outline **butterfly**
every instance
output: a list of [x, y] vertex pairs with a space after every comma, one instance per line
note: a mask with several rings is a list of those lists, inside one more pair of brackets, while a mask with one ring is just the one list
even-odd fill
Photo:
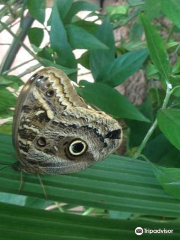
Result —
[[122, 138], [122, 128], [116, 120], [102, 111], [98, 111], [90, 107], [76, 92], [70, 80], [66, 74], [60, 70], [52, 67], [46, 67], [33, 75], [24, 86], [19, 96], [15, 110], [15, 114], [13, 120], [13, 144], [16, 151], [18, 160], [13, 166], [14, 169], [33, 174], [64, 174], [78, 172], [103, 159], [116, 150], [120, 146]]

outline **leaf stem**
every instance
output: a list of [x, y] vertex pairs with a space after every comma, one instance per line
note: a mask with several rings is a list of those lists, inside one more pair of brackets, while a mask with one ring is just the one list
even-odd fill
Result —
[[32, 61], [34, 61], [34, 59], [30, 59], [30, 60], [24, 62], [18, 65], [17, 65], [14, 67], [4, 72], [3, 71], [3, 75], [6, 75], [20, 67]]
[[20, 78], [22, 78], [22, 77], [33, 72], [42, 66], [42, 65], [38, 63], [38, 64], [35, 65], [30, 67], [26, 70], [17, 76]]
[[166, 40], [166, 43], [168, 43], [172, 35], [174, 28], [174, 23], [170, 29], [168, 36]]
[[[146, 135], [138, 149], [134, 156], [134, 158], [138, 158], [141, 154], [146, 145], [153, 133], [156, 128], [158, 123], [157, 122], [157, 117], [149, 130]], [[166, 95], [164, 99], [164, 101], [161, 109], [165, 109], [167, 106], [172, 93], [175, 90], [171, 87], [173, 86], [167, 81], [167, 86]]]
[[157, 119], [156, 119], [151, 127], [147, 133], [141, 144], [138, 149], [134, 156], [134, 158], [138, 158], [141, 154], [148, 141], [152, 135], [154, 131], [157, 126]]
[[10, 13], [13, 18], [17, 17], [16, 16], [12, 9], [10, 4], [9, 3], [8, 4], [6, 0], [2, 0], [3, 4], [6, 6]]

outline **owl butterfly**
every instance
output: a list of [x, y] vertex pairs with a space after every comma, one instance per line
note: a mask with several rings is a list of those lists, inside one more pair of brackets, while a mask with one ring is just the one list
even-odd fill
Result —
[[80, 171], [101, 160], [118, 148], [121, 142], [122, 136], [122, 132], [118, 122], [103, 112], [97, 111], [89, 107], [76, 92], [66, 74], [59, 70], [52, 67], [46, 67], [38, 72], [30, 78], [23, 88], [18, 99], [13, 122], [13, 143], [16, 150], [19, 161], [14, 164], [14, 169], [36, 174], [66, 174]]

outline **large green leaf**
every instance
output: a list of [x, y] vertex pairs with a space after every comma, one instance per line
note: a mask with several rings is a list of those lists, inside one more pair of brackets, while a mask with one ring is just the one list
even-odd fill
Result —
[[112, 88], [105, 84], [101, 83], [89, 83], [85, 81], [81, 81], [80, 83], [85, 86], [81, 88], [76, 88], [79, 93], [87, 102], [92, 104], [96, 106], [107, 113], [117, 118], [121, 118], [132, 119], [140, 121], [144, 121], [148, 122], [149, 120], [142, 115], [137, 109], [136, 107], [129, 102], [126, 98], [113, 88]]
[[[172, 197], [164, 191], [156, 179], [153, 172], [151, 165], [145, 162], [134, 159], [112, 155], [105, 160], [96, 164], [89, 168], [76, 174], [62, 175], [45, 175], [41, 177], [47, 193], [48, 199], [51, 200], [104, 209], [134, 213], [149, 215], [180, 217], [180, 202]], [[0, 191], [8, 193], [17, 193], [20, 185], [20, 172], [17, 172], [10, 168], [1, 170], [0, 179]], [[37, 176], [23, 173], [23, 188], [20, 194], [33, 197], [44, 198], [44, 194]], [[8, 135], [0, 135], [0, 155], [1, 167], [3, 164], [12, 164], [15, 160], [13, 156], [15, 154], [12, 146], [11, 139]]]
[[180, 129], [180, 110], [178, 109], [161, 109], [158, 113], [158, 124], [161, 130], [168, 139], [176, 148], [180, 150], [180, 139], [179, 135]]
[[115, 44], [114, 40], [113, 29], [108, 19], [105, 19], [103, 23], [98, 29], [95, 35], [98, 39], [106, 45], [109, 49], [103, 50], [94, 50], [90, 52], [90, 64], [92, 73], [94, 77], [94, 79], [96, 79], [99, 73], [103, 68], [108, 66], [115, 58]]
[[148, 19], [144, 13], [142, 13], [141, 16], [141, 18], [143, 25], [146, 37], [146, 39], [147, 43], [151, 58], [155, 65], [159, 71], [163, 79], [163, 81], [168, 81], [170, 73], [171, 73], [171, 67], [169, 61], [168, 56], [165, 50], [164, 43], [162, 39], [158, 33], [157, 32], [154, 26], [151, 25]]
[[53, 7], [52, 13], [51, 16], [51, 23], [50, 40], [52, 48], [56, 51], [58, 55], [56, 59], [56, 63], [65, 67], [70, 68], [76, 68], [77, 66], [75, 58], [70, 45], [68, 41], [67, 34], [58, 11], [57, 4], [55, 3]]
[[67, 23], [70, 23], [72, 19], [78, 12], [83, 11], [95, 11], [99, 9], [94, 5], [88, 2], [83, 1], [79, 1], [77, 2], [73, 2], [73, 3], [65, 19], [66, 24]]
[[161, 9], [164, 14], [178, 27], [180, 28], [180, 20], [179, 16], [180, 10], [180, 5], [178, 0], [160, 0], [161, 4]]
[[45, 19], [45, 9], [46, 5], [45, 0], [28, 0], [27, 3], [27, 7], [29, 10], [29, 11], [33, 17], [41, 23], [43, 24]]
[[147, 49], [143, 49], [141, 50], [133, 51], [125, 54], [117, 58], [109, 64], [103, 68], [101, 70], [97, 78], [97, 81], [105, 83], [113, 87], [115, 87], [119, 85], [123, 82], [130, 76], [140, 69], [140, 68], [146, 59], [149, 53]]
[[101, 42], [94, 36], [85, 30], [75, 25], [71, 24], [69, 24], [66, 28], [67, 30], [68, 38], [72, 48], [75, 49], [86, 49], [90, 50], [99, 49], [107, 50], [108, 48], [106, 45]]
[[55, 1], [57, 2], [58, 9], [62, 20], [64, 19], [71, 8], [73, 1], [74, 0], [59, 0]]
[[152, 235], [148, 233], [145, 233], [145, 229], [172, 229], [174, 233], [170, 234], [162, 234], [164, 233], [153, 234], [153, 239], [157, 240], [161, 239], [165, 240], [170, 238], [174, 240], [180, 238], [180, 231], [179, 222], [163, 223], [156, 223], [150, 222], [122, 220], [112, 219], [106, 219], [75, 215], [71, 214], [59, 213], [46, 211], [17, 206], [1, 203], [0, 206], [0, 238], [4, 240], [18, 239], [21, 240], [37, 240], [41, 239], [48, 240], [86, 240], [90, 239], [95, 240], [99, 239], [106, 240], [117, 240], [121, 239], [126, 240], [131, 239], [140, 239], [135, 233], [135, 229], [140, 226], [144, 229], [145, 239], [152, 240]]

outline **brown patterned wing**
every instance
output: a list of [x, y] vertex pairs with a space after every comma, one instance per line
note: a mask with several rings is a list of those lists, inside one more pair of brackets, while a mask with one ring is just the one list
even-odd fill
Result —
[[104, 113], [93, 110], [80, 107], [69, 107], [62, 112], [61, 114], [56, 116], [51, 120], [47, 124], [33, 141], [27, 156], [28, 161], [34, 168], [38, 169], [38, 173], [55, 174], [64, 174], [81, 171], [94, 163], [103, 159], [118, 148], [122, 139], [122, 131], [117, 121]]
[[62, 114], [60, 113], [69, 107], [81, 107], [88, 108], [84, 101], [80, 98], [74, 89], [69, 79], [66, 74], [59, 70], [52, 67], [48, 67], [39, 71], [31, 77], [28, 81], [24, 86], [21, 92], [16, 106], [15, 113], [13, 121], [13, 143], [18, 155], [18, 158], [22, 164], [27, 165], [27, 154], [34, 138], [37, 136], [50, 120], [51, 120], [58, 114]]

